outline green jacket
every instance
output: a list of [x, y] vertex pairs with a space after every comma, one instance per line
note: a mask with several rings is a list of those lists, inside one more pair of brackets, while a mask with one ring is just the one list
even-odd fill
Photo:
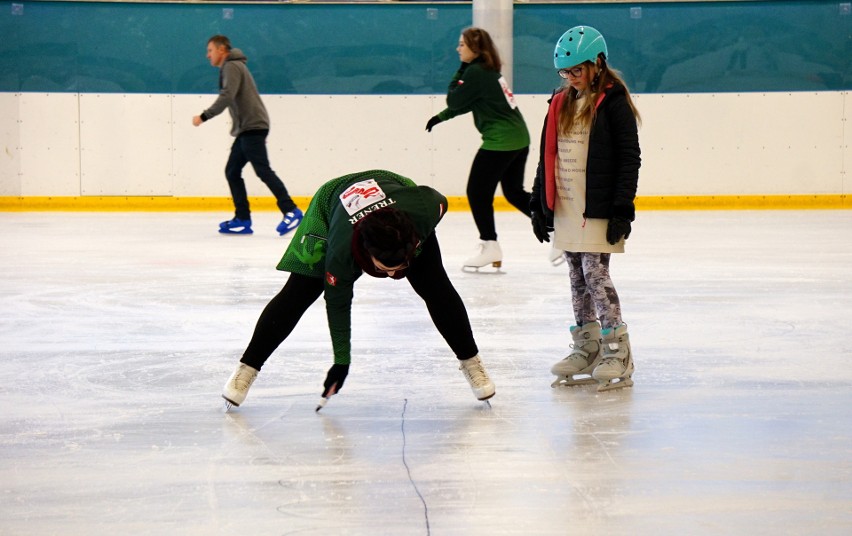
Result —
[[[328, 181], [316, 192], [292, 240], [277, 267], [280, 270], [326, 279], [324, 293], [335, 364], [349, 364], [351, 360], [351, 308], [353, 296], [353, 285], [363, 272], [357, 263], [352, 249], [361, 245], [353, 243], [353, 229], [356, 223], [374, 211], [386, 207], [394, 207], [410, 216], [422, 244], [431, 235], [447, 209], [447, 198], [430, 187], [417, 185], [409, 179], [385, 170], [372, 170], [351, 174]], [[414, 263], [420, 252], [419, 247], [415, 253]]]
[[497, 151], [513, 151], [529, 146], [530, 138], [527, 127], [511, 91], [502, 75], [498, 72], [486, 69], [480, 59], [476, 59], [471, 64], [462, 64], [450, 83], [446, 101], [448, 107], [436, 115], [443, 121], [472, 111], [475, 125], [482, 136], [482, 149]]

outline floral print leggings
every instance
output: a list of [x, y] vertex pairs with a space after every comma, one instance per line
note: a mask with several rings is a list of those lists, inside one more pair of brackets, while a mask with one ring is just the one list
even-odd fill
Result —
[[565, 256], [569, 265], [571, 282], [573, 311], [577, 325], [581, 326], [599, 319], [603, 328], [613, 328], [622, 324], [620, 302], [609, 273], [610, 253], [581, 253], [565, 252]]

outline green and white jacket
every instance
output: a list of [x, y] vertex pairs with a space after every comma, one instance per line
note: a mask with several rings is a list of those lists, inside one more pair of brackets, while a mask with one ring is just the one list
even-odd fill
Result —
[[485, 68], [481, 60], [476, 59], [469, 64], [463, 64], [450, 82], [447, 95], [447, 108], [437, 114], [439, 119], [443, 121], [472, 111], [475, 126], [482, 136], [482, 149], [497, 151], [513, 151], [529, 146], [530, 138], [528, 130], [511, 90], [501, 73]]
[[[351, 310], [354, 283], [364, 271], [357, 261], [368, 257], [359, 241], [353, 241], [354, 226], [372, 212], [389, 206], [407, 214], [412, 220], [421, 244], [431, 235], [447, 209], [447, 198], [430, 187], [417, 185], [409, 179], [385, 170], [370, 170], [347, 175], [328, 181], [315, 194], [290, 244], [278, 265], [277, 269], [312, 277], [325, 278], [324, 293], [335, 364], [349, 364], [351, 359]], [[420, 251], [419, 247], [411, 264], [415, 263]], [[404, 277], [406, 271], [400, 271], [396, 277]]]

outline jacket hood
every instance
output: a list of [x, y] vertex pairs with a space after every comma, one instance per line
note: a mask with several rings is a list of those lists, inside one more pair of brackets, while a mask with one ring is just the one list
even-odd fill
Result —
[[244, 63], [247, 63], [247, 58], [241, 50], [237, 48], [233, 48], [230, 52], [226, 60], [226, 61], [240, 61]]

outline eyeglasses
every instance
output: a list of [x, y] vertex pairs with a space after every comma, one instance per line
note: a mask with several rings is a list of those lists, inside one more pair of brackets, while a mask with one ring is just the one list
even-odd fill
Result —
[[570, 76], [575, 78], [579, 77], [583, 74], [584, 70], [582, 66], [578, 66], [573, 68], [567, 68], [558, 70], [558, 73], [561, 78], [566, 79]]

